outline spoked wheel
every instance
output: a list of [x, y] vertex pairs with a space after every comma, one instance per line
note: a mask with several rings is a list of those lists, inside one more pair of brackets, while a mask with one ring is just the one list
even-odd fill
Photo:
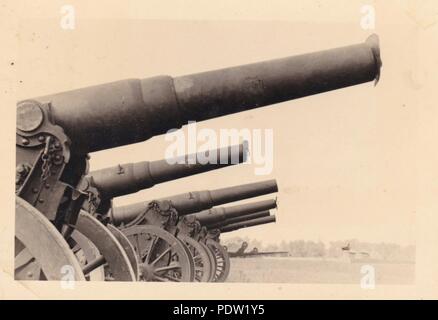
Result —
[[77, 259], [62, 236], [50, 221], [39, 211], [24, 200], [16, 196], [15, 229], [15, 280], [61, 280], [65, 277], [71, 280], [84, 281], [85, 279], [82, 269]]
[[83, 268], [83, 273], [87, 275], [96, 269], [105, 266], [106, 270], [105, 280], [126, 281], [136, 281], [136, 277], [127, 254], [122, 246], [110, 230], [95, 218], [85, 211], [80, 211], [77, 222], [75, 226], [75, 230], [83, 235], [91, 241], [98, 249], [100, 253], [99, 257], [92, 261], [89, 261]]
[[207, 245], [212, 251], [216, 259], [216, 271], [215, 276], [212, 282], [225, 282], [229, 274], [230, 268], [230, 261], [229, 256], [226, 250], [217, 242], [209, 238], [206, 243]]
[[199, 244], [203, 246], [206, 251], [210, 261], [210, 266], [211, 268], [210, 273], [210, 277], [208, 281], [209, 282], [214, 282], [214, 280], [216, 273], [216, 268], [217, 268], [216, 264], [216, 260], [215, 256], [212, 251], [206, 244], [202, 242], [198, 242]]
[[180, 240], [165, 230], [159, 227], [151, 225], [136, 225], [122, 230], [134, 247], [139, 257], [141, 274], [141, 281], [192, 282], [194, 279], [194, 263], [187, 248]]
[[211, 278], [212, 271], [212, 266], [209, 255], [207, 252], [208, 250], [197, 241], [190, 237], [186, 235], [178, 235], [178, 237], [186, 246], [189, 250], [194, 262], [195, 273], [194, 280], [196, 282], [208, 282]]

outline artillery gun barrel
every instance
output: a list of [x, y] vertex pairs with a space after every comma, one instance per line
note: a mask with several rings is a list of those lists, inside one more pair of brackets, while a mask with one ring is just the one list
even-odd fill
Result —
[[[182, 216], [208, 209], [218, 205], [277, 192], [278, 187], [275, 179], [229, 187], [212, 190], [196, 191], [176, 195], [168, 198], [158, 199], [158, 201], [163, 200], [170, 201], [173, 207], [177, 210], [178, 214]], [[129, 222], [139, 215], [146, 211], [149, 206], [150, 201], [124, 206], [116, 207], [110, 212], [110, 218], [115, 225]]]
[[[31, 100], [41, 103], [50, 103], [50, 119], [65, 131], [72, 143], [72, 150], [79, 154], [102, 150], [143, 141], [166, 132], [170, 129], [179, 128], [189, 121], [200, 121], [329, 91], [379, 79], [381, 62], [377, 35], [372, 35], [363, 43], [305, 54], [177, 77], [159, 76], [143, 79], [129, 79], [36, 98]], [[22, 115], [29, 109], [26, 105], [17, 112]], [[30, 110], [35, 113], [35, 109]]]
[[213, 170], [219, 169], [239, 163], [245, 162], [248, 150], [247, 143], [228, 147], [184, 156], [179, 158], [159, 160], [150, 162], [146, 161], [135, 163], [129, 163], [120, 165], [91, 172], [89, 176], [92, 185], [98, 189], [102, 197], [108, 199], [133, 193], [149, 188], [157, 184]]
[[269, 217], [264, 217], [250, 220], [236, 223], [225, 226], [221, 228], [220, 227], [220, 232], [223, 233], [234, 231], [242, 228], [246, 228], [275, 222], [276, 220], [275, 216], [267, 216]]
[[217, 207], [199, 212], [194, 215], [201, 225], [209, 226], [213, 224], [223, 224], [227, 223], [229, 219], [237, 218], [243, 216], [253, 213], [276, 208], [277, 204], [275, 199], [266, 200], [239, 205], [224, 207]]
[[262, 211], [248, 214], [233, 218], [227, 219], [225, 221], [213, 224], [212, 224], [205, 226], [209, 229], [216, 229], [224, 227], [228, 225], [240, 222], [242, 222], [258, 218], [271, 216], [270, 215], [270, 211], [268, 210], [264, 210], [266, 211]]

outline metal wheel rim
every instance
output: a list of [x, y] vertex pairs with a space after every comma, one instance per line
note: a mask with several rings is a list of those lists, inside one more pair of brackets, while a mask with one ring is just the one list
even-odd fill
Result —
[[[21, 261], [25, 261], [29, 256], [34, 265], [33, 270], [40, 269], [43, 276], [39, 277], [32, 277], [32, 279], [63, 280], [67, 275], [69, 280], [85, 281], [85, 277], [78, 261], [65, 240], [52, 223], [40, 212], [20, 197], [16, 196], [15, 215], [16, 263], [20, 259], [19, 255], [26, 254], [28, 257]], [[17, 280], [30, 280], [27, 278], [23, 278], [16, 268], [15, 275]], [[25, 266], [23, 263], [20, 270], [24, 270]]]
[[114, 235], [99, 221], [88, 213], [82, 210], [79, 214], [75, 228], [92, 242], [97, 247], [104, 259], [104, 262], [108, 268], [111, 275], [111, 277], [106, 277], [107, 280], [123, 281], [136, 281], [136, 277], [128, 257], [125, 251]]
[[225, 282], [229, 274], [230, 268], [230, 261], [229, 256], [226, 250], [217, 242], [211, 239], [208, 239], [206, 243], [209, 248], [211, 248], [216, 259], [216, 273], [214, 278], [214, 282]]
[[192, 282], [194, 279], [194, 264], [189, 252], [185, 245], [177, 238], [165, 230], [159, 227], [151, 225], [137, 225], [122, 230], [134, 247], [139, 258], [142, 274], [141, 280], [145, 281], [180, 282]]
[[209, 250], [204, 248], [199, 242], [190, 237], [186, 235], [178, 235], [178, 237], [186, 246], [189, 250], [194, 262], [195, 273], [194, 280], [196, 282], [207, 282], [211, 279], [212, 267], [210, 258], [207, 252]]
[[209, 282], [214, 282], [216, 271], [217, 266], [216, 265], [216, 258], [212, 251], [205, 243], [201, 242], [199, 242], [204, 248], [206, 251], [210, 260], [210, 264], [211, 268], [210, 273], [210, 277]]
[[[70, 243], [72, 250], [76, 256], [80, 263], [83, 268], [87, 263], [94, 261], [94, 260], [100, 256], [100, 253], [98, 249], [91, 241], [78, 231], [74, 230], [70, 236], [74, 243]], [[103, 266], [98, 268], [97, 268], [87, 275], [86, 279], [90, 281], [105, 281], [105, 271]]]
[[133, 269], [135, 276], [138, 281], [140, 273], [139, 266], [139, 262], [138, 257], [133, 246], [127, 237], [118, 229], [112, 225], [107, 224], [107, 227], [110, 232], [114, 235], [122, 246], [126, 253]]

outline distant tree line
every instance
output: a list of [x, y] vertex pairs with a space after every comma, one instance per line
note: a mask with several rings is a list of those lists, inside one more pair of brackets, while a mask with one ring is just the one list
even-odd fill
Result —
[[255, 247], [260, 251], [287, 251], [291, 257], [305, 257], [338, 258], [345, 254], [341, 248], [349, 244], [351, 252], [360, 252], [368, 254], [372, 258], [385, 261], [400, 262], [415, 262], [415, 246], [411, 245], [403, 246], [398, 244], [381, 242], [380, 243], [362, 242], [356, 239], [352, 239], [332, 241], [327, 244], [321, 241], [301, 240], [285, 241], [275, 244], [266, 244], [256, 239], [251, 239], [247, 237], [234, 237], [222, 242], [227, 246], [229, 251], [237, 251], [245, 240], [249, 245], [247, 251], [251, 250]]

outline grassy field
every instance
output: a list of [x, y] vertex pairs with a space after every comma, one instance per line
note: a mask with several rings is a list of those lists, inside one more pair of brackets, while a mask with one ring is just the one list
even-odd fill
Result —
[[351, 262], [347, 260], [333, 260], [305, 258], [294, 258], [286, 257], [282, 258], [264, 257], [254, 257], [252, 258], [231, 258], [231, 268], [228, 282], [260, 282], [283, 283], [327, 283], [340, 284], [344, 283], [353, 284], [358, 284], [363, 276], [360, 269], [364, 265], [372, 265], [375, 269], [375, 284], [413, 284], [415, 275], [415, 264], [411, 263], [395, 263], [364, 261]]

